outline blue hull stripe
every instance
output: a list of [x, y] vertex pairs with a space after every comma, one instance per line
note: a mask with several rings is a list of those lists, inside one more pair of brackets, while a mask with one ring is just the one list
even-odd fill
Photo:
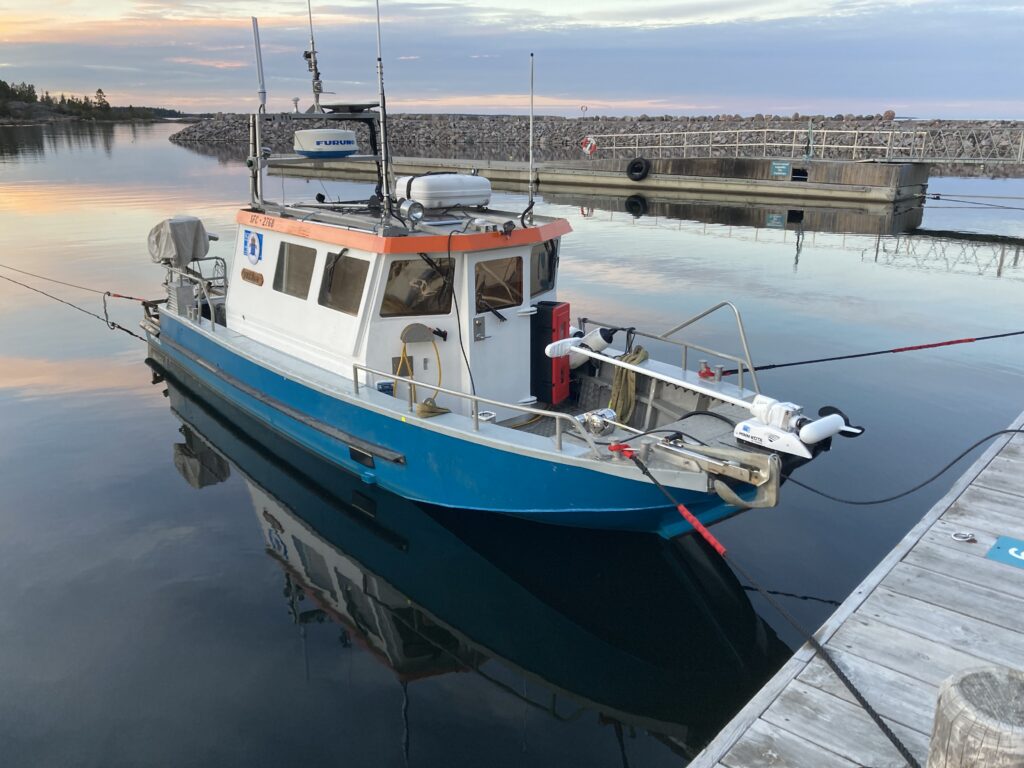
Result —
[[[499, 512], [551, 523], [596, 528], [653, 531], [668, 537], [692, 530], [652, 484], [496, 448], [437, 432], [336, 398], [281, 375], [230, 350], [180, 320], [163, 315], [160, 336], [153, 340], [170, 359], [212, 390], [249, 413], [280, 434], [369, 482], [413, 500], [450, 507]], [[713, 494], [674, 488], [673, 494], [707, 525], [738, 511]], [[380, 457], [370, 469], [352, 457], [349, 447]], [[401, 457], [402, 461], [388, 460], [384, 456]]]

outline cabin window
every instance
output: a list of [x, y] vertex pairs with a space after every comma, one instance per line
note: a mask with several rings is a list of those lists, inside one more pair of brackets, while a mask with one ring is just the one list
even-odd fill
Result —
[[523, 300], [523, 260], [520, 256], [479, 262], [475, 266], [476, 312], [478, 313], [521, 305]]
[[328, 253], [318, 300], [319, 304], [351, 315], [358, 314], [369, 266], [368, 261], [348, 256], [345, 249], [338, 253]]
[[531, 252], [531, 298], [550, 290], [554, 287], [559, 255], [559, 240], [549, 240], [534, 246]]
[[306, 299], [308, 295], [315, 263], [316, 253], [315, 249], [286, 242], [281, 242], [279, 249], [273, 287], [276, 290], [301, 299]]
[[420, 315], [450, 314], [452, 300], [452, 278], [454, 270], [454, 260], [448, 257], [431, 259], [432, 264], [422, 259], [396, 260], [390, 264], [381, 309], [381, 316], [386, 317]]

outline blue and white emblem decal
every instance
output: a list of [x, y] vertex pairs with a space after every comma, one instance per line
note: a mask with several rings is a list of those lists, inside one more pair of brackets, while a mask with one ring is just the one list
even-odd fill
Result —
[[257, 265], [262, 259], [263, 234], [250, 230], [244, 230], [243, 234], [244, 252], [247, 258], [252, 265]]

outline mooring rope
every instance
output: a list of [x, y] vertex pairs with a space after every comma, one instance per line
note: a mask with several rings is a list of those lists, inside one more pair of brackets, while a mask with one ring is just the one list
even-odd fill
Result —
[[25, 270], [8, 265], [0, 263], [0, 267], [42, 280], [74, 288], [85, 291], [117, 298], [135, 301], [142, 303], [148, 300], [135, 297], [88, 287], [29, 272]]
[[1024, 207], [1004, 205], [992, 203], [981, 202], [977, 200], [972, 200], [962, 198], [956, 198], [937, 193], [931, 194], [922, 194], [917, 196], [924, 200], [937, 200], [961, 203], [976, 207], [1022, 211]]
[[905, 491], [885, 498], [870, 500], [850, 500], [832, 495], [814, 488], [787, 475], [786, 477], [788, 481], [815, 494], [835, 502], [849, 505], [866, 506], [882, 504], [903, 498], [919, 490], [937, 479], [975, 449], [984, 443], [1001, 435], [1008, 434], [1024, 434], [1024, 429], [1004, 429], [990, 434], [978, 440], [962, 452], [936, 473], [922, 482]]
[[677, 501], [666, 487], [654, 476], [646, 465], [627, 444], [614, 444], [609, 450], [620, 452], [627, 458], [631, 459], [640, 470], [693, 527], [698, 534], [745, 580], [798, 632], [802, 635], [852, 695], [911, 768], [920, 768], [920, 764], [842, 669], [825, 646], [794, 617], [732, 557], [714, 535], [682, 504]]
[[[938, 342], [893, 348], [869, 352], [857, 353], [783, 363], [769, 364], [754, 366], [753, 370], [758, 371], [777, 369], [819, 363], [861, 358], [929, 349], [995, 339], [1024, 335], [1024, 329], [1019, 331], [1007, 332], [974, 337], [969, 337]], [[722, 375], [736, 375], [739, 369], [727, 369], [722, 371]]]
[[[106, 309], [106, 296], [114, 296], [121, 298], [130, 298], [107, 292], [99, 292], [104, 294], [104, 312], [106, 316], [101, 316], [76, 304], [65, 300], [22, 282], [0, 274], [0, 278], [40, 294], [58, 302], [66, 305], [103, 322], [108, 328], [122, 331], [146, 343], [146, 338], [135, 333], [129, 329], [110, 319]], [[144, 301], [139, 298], [132, 300]]]

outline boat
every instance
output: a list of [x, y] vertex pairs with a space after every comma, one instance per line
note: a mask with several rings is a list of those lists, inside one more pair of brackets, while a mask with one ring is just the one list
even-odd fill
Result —
[[[244, 481], [267, 555], [279, 566], [287, 615], [302, 631], [343, 632], [338, 654], [360, 646], [391, 672], [397, 688], [445, 675], [468, 674], [564, 724], [584, 718], [646, 730], [689, 758], [728, 720], [738, 702], [754, 692], [790, 656], [790, 650], [754, 610], [742, 585], [710, 547], [694, 536], [667, 540], [652, 536], [539, 525], [509, 517], [484, 517], [474, 512], [416, 504], [336, 470], [334, 463], [300, 448], [203, 385], [157, 349], [151, 363], [183, 435], [174, 446], [175, 465], [192, 487], [205, 488], [233, 478]], [[463, 689], [454, 684], [448, 688], [455, 712]], [[510, 674], [530, 684], [510, 685]]]
[[[382, 78], [378, 56], [379, 105], [327, 105], [317, 118], [367, 124], [379, 170], [375, 192], [366, 200], [269, 201], [263, 194], [262, 106], [250, 122], [250, 202], [237, 213], [237, 233], [232, 257], [209, 256], [208, 234], [200, 219], [179, 216], [162, 221], [149, 235], [149, 254], [166, 272], [167, 299], [146, 305], [142, 326], [151, 345], [271, 429], [362, 479], [413, 501], [511, 515], [567, 526], [655, 532], [667, 538], [693, 530], [678, 504], [706, 525], [746, 508], [775, 506], [784, 477], [829, 448], [834, 436], [860, 433], [839, 410], [828, 405], [813, 419], [798, 405], [761, 394], [739, 310], [726, 300], [661, 332], [637, 328], [631, 322], [582, 319], [572, 326], [569, 304], [558, 299], [561, 241], [571, 230], [568, 220], [536, 214], [531, 200], [522, 212], [490, 207], [490, 183], [478, 175], [434, 174], [393, 179], [390, 170]], [[739, 351], [715, 350], [680, 335], [711, 314], [726, 313], [735, 321]], [[644, 346], [675, 357], [655, 360]]]

